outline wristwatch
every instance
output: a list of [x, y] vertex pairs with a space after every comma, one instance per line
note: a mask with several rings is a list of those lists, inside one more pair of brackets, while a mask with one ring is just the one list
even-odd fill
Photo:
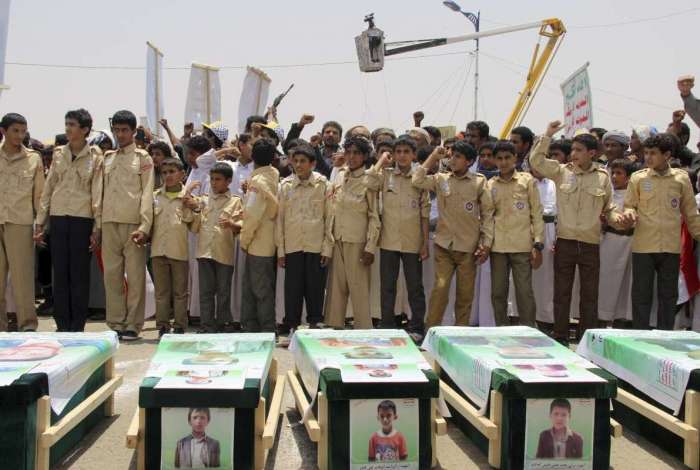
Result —
[[533, 248], [541, 252], [542, 250], [543, 252], [544, 247], [543, 243], [539, 242], [535, 243], [534, 242]]

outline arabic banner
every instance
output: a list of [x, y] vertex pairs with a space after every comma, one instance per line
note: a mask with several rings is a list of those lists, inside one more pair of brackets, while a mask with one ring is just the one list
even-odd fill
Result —
[[560, 85], [562, 90], [564, 101], [564, 113], [565, 135], [568, 139], [574, 136], [575, 131], [582, 128], [589, 129], [593, 127], [592, 100], [592, 96], [588, 71], [589, 63], [586, 63], [566, 80]]

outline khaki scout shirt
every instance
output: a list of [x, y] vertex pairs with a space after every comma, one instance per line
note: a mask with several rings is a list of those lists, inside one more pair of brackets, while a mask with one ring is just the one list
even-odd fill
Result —
[[331, 220], [330, 224], [333, 241], [340, 241], [352, 243], [365, 243], [364, 252], [375, 254], [381, 225], [378, 213], [377, 193], [367, 189], [364, 182], [365, 168], [361, 167], [351, 172], [348, 167], [344, 167], [339, 170], [336, 182], [332, 184], [329, 193], [331, 204]]
[[557, 189], [558, 220], [557, 227], [557, 237], [570, 240], [574, 240], [596, 245], [600, 244], [601, 222], [600, 215], [606, 215], [609, 224], [615, 225], [618, 213], [612, 203], [612, 188], [607, 170], [594, 163], [589, 169], [584, 170], [572, 163], [561, 164], [557, 161], [544, 157], [548, 151], [551, 138], [543, 135], [535, 145], [531, 153], [530, 160], [531, 167], [546, 177], [552, 179], [556, 185]]
[[286, 178], [280, 183], [278, 215], [275, 228], [278, 256], [283, 257], [288, 253], [300, 252], [319, 253], [329, 258], [332, 253], [332, 243], [328, 227], [330, 203], [326, 196], [329, 184], [324, 176], [316, 172], [312, 172], [308, 179], [304, 181], [293, 175]]
[[229, 228], [219, 226], [219, 218], [223, 217], [240, 223], [242, 216], [242, 206], [241, 199], [228, 191], [220, 194], [212, 194], [198, 198], [203, 206], [201, 213], [201, 223], [193, 226], [191, 230], [198, 233], [196, 257], [211, 259], [222, 264], [233, 266], [235, 262], [235, 242], [236, 234]]
[[409, 253], [419, 253], [424, 243], [422, 227], [422, 219], [430, 219], [430, 204], [429, 191], [419, 189], [411, 184], [412, 170], [404, 173], [398, 167], [380, 170], [373, 167], [366, 172], [365, 183], [369, 190], [381, 192], [382, 198], [381, 231], [379, 242], [380, 249]]
[[685, 170], [670, 168], [662, 174], [652, 169], [647, 168], [636, 172], [630, 178], [624, 202], [624, 212], [638, 216], [633, 236], [632, 251], [638, 253], [681, 253], [681, 232], [682, 218], [685, 218], [689, 232], [696, 239], [700, 239], [700, 218], [688, 175]]
[[38, 153], [23, 146], [18, 154], [8, 155], [4, 142], [0, 147], [0, 186], [3, 192], [0, 198], [0, 224], [10, 223], [21, 225], [32, 225], [34, 221], [34, 213], [39, 210], [41, 196], [45, 180], [42, 159]]
[[54, 150], [52, 162], [41, 197], [40, 207], [36, 219], [37, 225], [44, 225], [49, 215], [54, 216], [69, 216], [95, 219], [94, 230], [99, 230], [101, 226], [101, 217], [103, 182], [102, 168], [103, 158], [99, 147], [86, 145], [74, 158], [69, 145], [58, 147]]
[[426, 169], [419, 165], [412, 177], [412, 183], [418, 188], [434, 191], [437, 195], [439, 215], [435, 235], [435, 243], [443, 248], [466, 253], [473, 253], [479, 244], [490, 248], [493, 241], [493, 204], [490, 194], [486, 189], [486, 178], [482, 175], [469, 172], [459, 177], [451, 173], [440, 173], [433, 175], [427, 175]]
[[150, 233], [153, 217], [153, 188], [154, 182], [153, 163], [151, 158], [146, 151], [136, 148], [135, 143], [115, 151], [106, 152], [104, 159], [104, 181], [102, 211], [102, 223], [110, 222], [139, 225], [138, 230], [146, 234]]
[[264, 166], [255, 169], [251, 174], [246, 195], [244, 199], [243, 224], [240, 236], [240, 246], [246, 253], [254, 256], [269, 257], [276, 255], [275, 230], [275, 224], [277, 216], [278, 202], [279, 171], [271, 166]]
[[516, 171], [508, 181], [496, 175], [487, 182], [487, 189], [491, 195], [494, 206], [494, 239], [491, 251], [502, 253], [514, 253], [531, 252], [534, 243], [544, 243], [544, 222], [542, 216], [542, 207], [536, 180], [528, 173]]
[[184, 261], [188, 261], [188, 228], [192, 231], [197, 231], [200, 223], [200, 214], [194, 212], [182, 204], [186, 191], [183, 187], [177, 196], [172, 199], [166, 195], [165, 186], [154, 192], [154, 211], [153, 230], [151, 240], [151, 257], [164, 256], [172, 259]]

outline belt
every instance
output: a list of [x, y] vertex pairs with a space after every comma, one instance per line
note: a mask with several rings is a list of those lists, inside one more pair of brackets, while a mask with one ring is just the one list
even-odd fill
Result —
[[633, 236], [634, 233], [634, 229], [622, 230], [618, 230], [610, 226], [605, 226], [603, 229], [604, 232], [615, 234], [621, 236]]
[[555, 223], [556, 221], [556, 216], [554, 215], [543, 215], [543, 221], [546, 223]]

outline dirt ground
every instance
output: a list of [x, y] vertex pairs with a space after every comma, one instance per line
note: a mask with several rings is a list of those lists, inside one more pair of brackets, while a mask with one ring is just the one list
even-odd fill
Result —
[[[70, 453], [54, 469], [76, 469], [93, 470], [101, 468], [118, 469], [136, 469], [135, 452], [125, 447], [125, 436], [138, 401], [138, 389], [157, 344], [157, 333], [152, 322], [147, 322], [147, 328], [143, 334], [143, 339], [133, 344], [121, 344], [116, 356], [116, 372], [124, 376], [123, 384], [116, 393], [116, 416], [108, 420], [104, 420]], [[314, 469], [316, 460], [315, 444], [310, 441], [303, 426], [298, 424], [300, 417], [295, 408], [291, 391], [287, 387], [283, 409], [283, 420], [277, 442], [269, 454], [266, 469]], [[660, 469], [685, 469], [681, 462], [657, 447], [649, 441], [625, 429], [623, 438], [613, 439], [611, 468], [622, 470], [633, 469], [653, 470]], [[439, 464], [437, 468], [455, 470], [490, 468], [484, 455], [469, 441], [459, 429], [448, 421], [448, 434], [438, 437], [437, 448]], [[287, 349], [276, 347], [273, 355], [278, 361], [280, 373], [288, 371], [293, 365], [292, 355]], [[55, 331], [55, 326], [51, 319], [41, 318], [40, 331]], [[102, 331], [106, 328], [103, 322], [88, 323], [88, 331]]]

